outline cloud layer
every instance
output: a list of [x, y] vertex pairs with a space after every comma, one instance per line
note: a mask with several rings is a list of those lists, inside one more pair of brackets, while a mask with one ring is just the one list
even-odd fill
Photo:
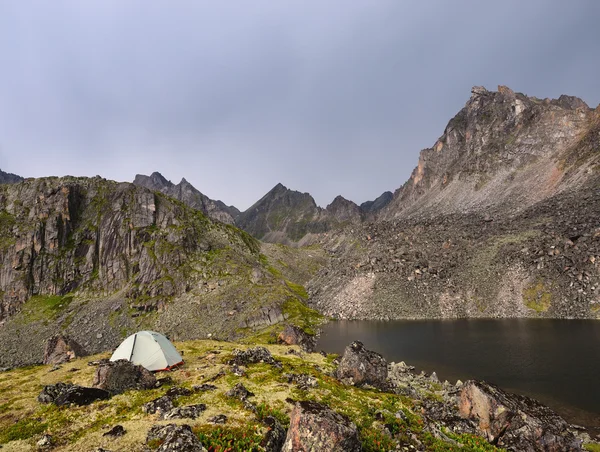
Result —
[[61, 175], [99, 175], [116, 180], [132, 180], [135, 174], [157, 171], [176, 182], [184, 177], [206, 194], [244, 210], [278, 182], [301, 191], [309, 191], [323, 207], [339, 194], [360, 203], [401, 186], [415, 165], [420, 150], [433, 144], [451, 117], [466, 103], [472, 85], [507, 85], [517, 91], [543, 98], [567, 94], [579, 96], [594, 108], [600, 101], [597, 78], [600, 71], [600, 2], [580, 0], [570, 2], [545, 0], [488, 2], [466, 1], [284, 1], [223, 2], [63, 1], [0, 2], [0, 169], [26, 176]]

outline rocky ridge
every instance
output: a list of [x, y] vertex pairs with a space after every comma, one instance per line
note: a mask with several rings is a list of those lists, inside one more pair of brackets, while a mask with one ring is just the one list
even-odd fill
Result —
[[23, 181], [23, 178], [17, 175], [11, 173], [7, 173], [0, 170], [0, 184], [10, 184], [17, 183]]
[[234, 224], [236, 218], [241, 212], [233, 206], [227, 206], [221, 201], [216, 201], [209, 198], [194, 187], [183, 177], [179, 184], [174, 184], [159, 173], [155, 172], [149, 176], [137, 174], [132, 184], [147, 188], [151, 190], [160, 192], [183, 202], [193, 208], [201, 211], [213, 219], [229, 224]]

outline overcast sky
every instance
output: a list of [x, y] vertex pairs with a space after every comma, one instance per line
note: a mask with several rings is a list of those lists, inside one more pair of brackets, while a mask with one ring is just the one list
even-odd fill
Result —
[[208, 196], [245, 209], [279, 182], [295, 190], [310, 192], [322, 207], [339, 194], [360, 203], [402, 186], [417, 163], [419, 150], [431, 146], [442, 133], [448, 121], [467, 102], [473, 84], [495, 89], [500, 84], [539, 98], [577, 95], [594, 108], [600, 101], [600, 0], [479, 1], [324, 0], [180, 1], [38, 1], [0, 0], [0, 169], [24, 176], [66, 175], [100, 176], [131, 182], [136, 174], [158, 171], [176, 183], [184, 177]]

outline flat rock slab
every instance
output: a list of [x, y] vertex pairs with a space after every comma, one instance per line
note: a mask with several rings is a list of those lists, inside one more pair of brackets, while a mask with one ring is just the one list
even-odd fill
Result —
[[88, 405], [97, 400], [106, 400], [110, 398], [110, 393], [104, 390], [96, 388], [84, 387], [67, 383], [58, 383], [54, 385], [46, 385], [38, 397], [38, 401], [42, 403], [53, 403], [58, 406], [65, 406], [73, 404], [79, 406]]

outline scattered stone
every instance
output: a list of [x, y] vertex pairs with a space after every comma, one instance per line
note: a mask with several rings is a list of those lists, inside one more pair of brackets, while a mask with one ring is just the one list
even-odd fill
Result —
[[193, 394], [193, 390], [183, 387], [182, 387], [175, 386], [168, 389], [165, 394], [168, 397], [172, 398], [180, 396], [188, 396], [192, 394]]
[[168, 424], [166, 425], [155, 425], [148, 431], [146, 442], [149, 448], [158, 452], [208, 452], [194, 433], [189, 425], [184, 425]]
[[52, 436], [48, 434], [44, 434], [41, 439], [37, 441], [37, 447], [41, 449], [48, 449], [52, 447], [54, 443], [53, 440]]
[[206, 422], [213, 424], [225, 424], [227, 421], [227, 416], [223, 414], [219, 414], [207, 420], [209, 421]]
[[110, 398], [110, 393], [102, 389], [85, 387], [80, 386], [69, 383], [57, 383], [57, 384], [45, 386], [38, 396], [39, 403], [53, 403], [58, 406], [64, 406], [74, 404], [79, 406], [88, 405], [97, 400], [106, 400]]
[[290, 425], [282, 451], [288, 452], [297, 451], [310, 451], [308, 450], [335, 452], [361, 452], [362, 448], [358, 436], [357, 427], [347, 417], [332, 410], [325, 405], [310, 401], [302, 401], [295, 405], [290, 418]]
[[246, 376], [246, 372], [244, 368], [243, 367], [239, 367], [237, 364], [233, 363], [231, 366], [231, 370], [233, 374], [239, 377], [243, 377]]
[[288, 383], [292, 383], [296, 384], [299, 389], [303, 390], [307, 390], [311, 388], [314, 388], [318, 386], [318, 382], [316, 378], [310, 375], [306, 374], [284, 374], [283, 377], [287, 379]]
[[270, 351], [264, 347], [258, 346], [244, 351], [237, 349], [233, 351], [234, 358], [230, 362], [230, 364], [245, 365], [264, 362], [272, 365], [278, 368], [282, 368], [282, 364], [274, 359]]
[[43, 361], [43, 364], [60, 364], [68, 362], [76, 358], [82, 357], [87, 355], [82, 346], [78, 344], [75, 340], [66, 335], [55, 335], [47, 340], [45, 345]]
[[197, 404], [195, 405], [191, 405], [180, 407], [176, 407], [172, 409], [162, 417], [166, 420], [175, 419], [185, 419], [183, 418], [195, 419], [199, 417], [207, 408], [205, 404]]
[[97, 369], [94, 377], [93, 386], [109, 391], [112, 394], [119, 394], [130, 389], [150, 389], [156, 387], [156, 378], [150, 371], [139, 365], [135, 365], [129, 361], [125, 360], [119, 360], [112, 362], [110, 361], [101, 363]]
[[173, 377], [167, 376], [156, 380], [155, 388], [156, 387], [160, 387], [173, 384], [174, 382], [172, 378]]
[[147, 414], [159, 414], [162, 418], [166, 413], [171, 411], [174, 407], [173, 401], [170, 397], [166, 396], [162, 396], [158, 398], [146, 403], [142, 407], [142, 411]]
[[201, 385], [196, 385], [192, 386], [192, 388], [194, 391], [198, 391], [200, 392], [216, 390], [217, 388], [216, 386], [209, 384], [199, 384]]
[[361, 385], [368, 384], [380, 388], [386, 387], [386, 381], [388, 374], [387, 362], [380, 354], [366, 349], [361, 341], [356, 341], [346, 347], [336, 372], [336, 376], [340, 381], [354, 385]]
[[567, 422], [549, 408], [528, 397], [508, 393], [494, 385], [485, 382], [475, 381], [466, 381], [460, 394], [459, 411], [461, 417], [475, 421], [479, 433], [485, 436], [492, 443], [511, 450], [527, 451], [544, 450], [561, 451], [580, 450], [582, 444], [569, 429]]
[[123, 436], [126, 432], [126, 430], [120, 425], [115, 425], [112, 429], [104, 433], [103, 436], [107, 436], [118, 437]]
[[287, 324], [284, 329], [278, 336], [278, 342], [283, 343], [289, 345], [297, 345], [301, 347], [304, 351], [309, 352], [313, 352], [315, 349], [317, 341], [316, 337], [314, 335], [310, 335], [305, 332], [300, 328], [296, 326]]
[[240, 401], [244, 401], [249, 397], [254, 396], [254, 394], [245, 388], [245, 386], [241, 383], [237, 383], [231, 390], [226, 393], [227, 396], [230, 397], [239, 399]]
[[262, 422], [269, 428], [263, 439], [261, 444], [264, 448], [265, 452], [279, 452], [281, 451], [286, 438], [286, 431], [281, 424], [275, 417], [271, 416], [267, 416]]

